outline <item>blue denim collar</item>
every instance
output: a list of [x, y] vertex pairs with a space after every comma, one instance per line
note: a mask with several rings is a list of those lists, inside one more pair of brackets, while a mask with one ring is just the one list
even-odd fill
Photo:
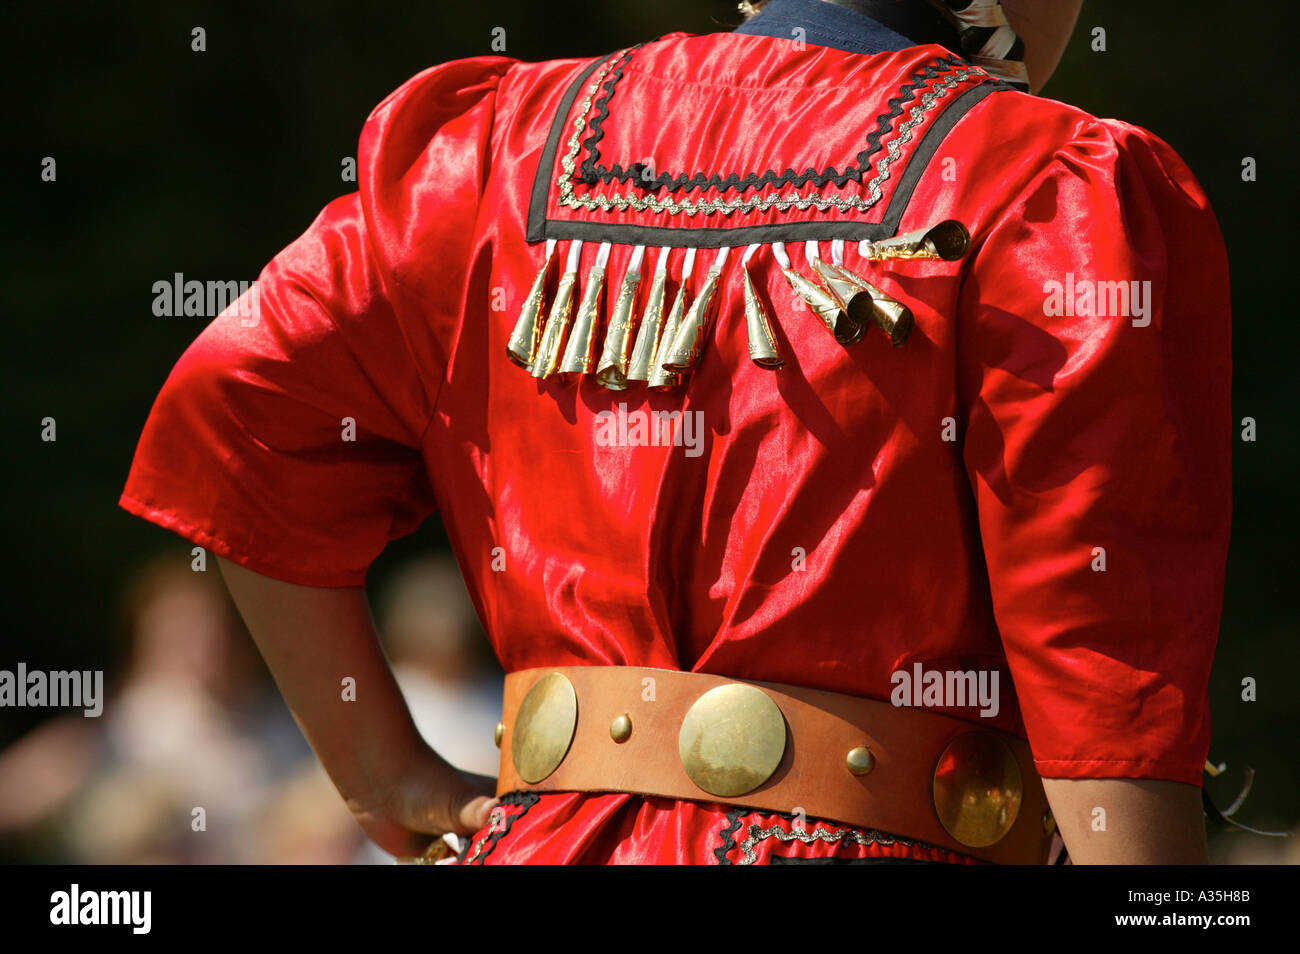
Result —
[[905, 49], [917, 45], [914, 41], [853, 10], [822, 0], [769, 0], [759, 14], [737, 28], [734, 33], [796, 40], [853, 53], [868, 55]]

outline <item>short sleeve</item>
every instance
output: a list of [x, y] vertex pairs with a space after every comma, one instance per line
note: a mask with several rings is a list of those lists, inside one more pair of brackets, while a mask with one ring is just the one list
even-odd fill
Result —
[[974, 497], [997, 621], [1038, 771], [1043, 777], [1164, 779], [1199, 785], [1209, 744], [1208, 678], [1219, 626], [1231, 511], [1230, 316], [1226, 257], [1214, 215], [1193, 175], [1167, 145], [1143, 130], [1116, 122], [1083, 119], [978, 240], [962, 294], [958, 335], [959, 390], [965, 422], [963, 455]]
[[263, 575], [307, 586], [361, 586], [368, 566], [389, 541], [413, 530], [436, 506], [420, 448], [462, 310], [456, 293], [469, 266], [465, 237], [473, 232], [490, 139], [496, 88], [510, 61], [494, 57], [446, 64], [416, 76], [377, 107], [363, 130], [359, 154], [359, 192], [331, 201], [302, 236], [273, 258], [247, 292], [215, 318], [178, 360], [149, 413], [120, 501], [121, 507]]

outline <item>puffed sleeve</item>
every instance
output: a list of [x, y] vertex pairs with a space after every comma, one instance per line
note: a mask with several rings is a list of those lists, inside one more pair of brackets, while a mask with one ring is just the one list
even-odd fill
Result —
[[1208, 679], [1220, 618], [1231, 509], [1230, 313], [1226, 253], [1207, 199], [1189, 170], [1164, 142], [1134, 126], [1088, 118], [1057, 148], [986, 228], [962, 291], [958, 337], [960, 400], [965, 422], [963, 456], [975, 500], [995, 612], [1037, 768], [1043, 777], [1164, 779], [1199, 785], [1209, 744]]
[[469, 246], [487, 166], [496, 91], [511, 60], [485, 57], [437, 66], [408, 81], [376, 108], [363, 129], [358, 156], [359, 191], [331, 202], [302, 236], [273, 258], [247, 293], [213, 320], [180, 357], [150, 411], [119, 503], [123, 508], [261, 574], [308, 586], [360, 586], [369, 565], [390, 540], [410, 532], [436, 507], [420, 448], [462, 310], [458, 294], [469, 266]]

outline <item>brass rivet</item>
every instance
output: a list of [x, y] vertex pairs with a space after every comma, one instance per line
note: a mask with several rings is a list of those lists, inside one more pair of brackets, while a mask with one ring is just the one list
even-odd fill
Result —
[[780, 708], [768, 694], [754, 685], [734, 683], [716, 687], [697, 699], [683, 718], [679, 734], [679, 757], [688, 777], [703, 791], [722, 797], [733, 797], [753, 791], [769, 779], [780, 764], [785, 751], [786, 725]]
[[629, 716], [625, 713], [616, 717], [612, 722], [610, 728], [610, 734], [612, 739], [617, 743], [625, 742], [630, 736], [632, 731], [632, 724]]
[[1055, 832], [1057, 826], [1050, 808], [1044, 813], [1043, 820], [1043, 827], [1045, 831], [1050, 834]]
[[494, 740], [496, 747], [500, 748], [502, 743], [505, 727], [504, 722], [498, 722], [494, 731]]
[[934, 808], [943, 827], [957, 842], [970, 847], [988, 847], [1002, 839], [1015, 824], [1023, 795], [1022, 776], [1015, 755], [1002, 739], [988, 731], [968, 731], [952, 740], [940, 755], [934, 773], [932, 795]]
[[512, 732], [512, 759], [516, 770], [526, 783], [535, 784], [545, 779], [561, 764], [573, 739], [577, 720], [577, 701], [574, 686], [563, 674], [552, 672], [538, 679], [525, 696], [519, 708]]
[[846, 759], [846, 765], [849, 771], [856, 776], [860, 776], [870, 773], [874, 767], [874, 757], [868, 748], [859, 745], [848, 752]]

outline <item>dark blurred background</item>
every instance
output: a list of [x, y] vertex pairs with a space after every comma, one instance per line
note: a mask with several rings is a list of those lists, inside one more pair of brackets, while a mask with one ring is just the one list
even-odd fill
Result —
[[[215, 563], [196, 584], [187, 544], [115, 507], [140, 429], [168, 369], [206, 321], [152, 315], [153, 283], [173, 276], [249, 281], [335, 197], [356, 188], [339, 175], [369, 111], [404, 79], [437, 62], [490, 52], [494, 27], [506, 30], [506, 54], [525, 60], [597, 54], [666, 33], [726, 31], [741, 20], [732, 2], [678, 0], [351, 4], [330, 0], [224, 3], [15, 4], [6, 8], [6, 197], [2, 248], [4, 408], [12, 482], [3, 497], [6, 561], [0, 669], [106, 669], [109, 689], [135, 715], [117, 726], [51, 709], [0, 709], [0, 860], [366, 860], [366, 853], [285, 713], [220, 590]], [[1297, 167], [1291, 130], [1293, 11], [1285, 5], [1088, 1], [1062, 66], [1043, 94], [1150, 129], [1172, 144], [1201, 180], [1219, 217], [1231, 257], [1234, 312], [1234, 417], [1257, 419], [1258, 441], [1236, 444], [1234, 529], [1222, 630], [1212, 681], [1214, 760], [1228, 762], [1227, 774], [1206, 784], [1222, 806], [1232, 800], [1248, 766], [1259, 773], [1241, 818], [1264, 827], [1291, 827], [1298, 818], [1297, 564], [1296, 423], [1291, 396], [1297, 347], [1293, 235]], [[377, 561], [370, 577], [386, 627], [415, 633], [389, 649], [423, 675], [430, 704], [490, 713], [495, 669], [446, 559], [446, 541], [436, 517]], [[194, 727], [238, 767], [225, 817], [242, 819], [256, 849], [193, 852], [152, 831], [152, 817], [199, 802], [155, 771], [182, 742], [147, 730], [177, 700], [189, 700]], [[1211, 842], [1218, 859], [1253, 859], [1278, 846], [1233, 835]], [[469, 703], [434, 686], [449, 672], [473, 671], [475, 694]], [[57, 443], [40, 441], [40, 421], [57, 418]], [[1244, 677], [1258, 680], [1258, 702], [1240, 700]], [[207, 52], [191, 52], [191, 29], [205, 28]], [[1242, 159], [1257, 160], [1258, 182], [1242, 182]], [[57, 182], [39, 177], [45, 156], [57, 159]], [[1105, 28], [1107, 52], [1091, 51], [1093, 27]], [[188, 654], [168, 650], [180, 632], [195, 643]], [[127, 829], [105, 843], [102, 829]]]

